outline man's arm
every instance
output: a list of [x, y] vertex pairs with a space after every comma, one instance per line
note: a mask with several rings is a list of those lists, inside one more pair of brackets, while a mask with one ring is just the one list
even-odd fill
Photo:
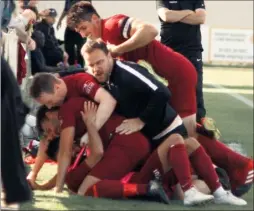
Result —
[[96, 115], [95, 125], [98, 130], [100, 129], [109, 118], [113, 112], [116, 106], [116, 100], [111, 96], [109, 92], [107, 92], [104, 88], [100, 87], [97, 91], [94, 97], [94, 100], [98, 103], [99, 103], [98, 109]]
[[96, 112], [97, 106], [93, 103], [89, 101], [85, 101], [84, 106], [84, 112], [81, 112], [83, 120], [86, 126], [88, 134], [89, 141], [88, 145], [91, 152], [89, 156], [86, 158], [86, 162], [89, 167], [92, 168], [100, 161], [103, 156], [104, 151], [102, 141], [97, 129], [95, 125]]
[[36, 159], [35, 164], [33, 168], [27, 177], [27, 179], [32, 187], [33, 185], [36, 180], [37, 175], [40, 170], [45, 162], [48, 158], [47, 154], [45, 153], [47, 148], [45, 141], [47, 140], [41, 140], [40, 143], [39, 148]]
[[127, 17], [119, 23], [121, 25], [122, 29], [122, 36], [127, 39], [129, 39], [116, 47], [116, 51], [120, 54], [122, 54], [136, 49], [147, 45], [158, 35], [158, 31], [152, 24], [146, 23], [140, 20], [138, 20], [134, 18]]
[[65, 177], [66, 173], [71, 161], [72, 151], [72, 147], [74, 138], [75, 128], [73, 127], [67, 127], [62, 130], [60, 136], [60, 145], [58, 157], [57, 162], [58, 160], [58, 167], [56, 185], [56, 192], [62, 192], [65, 180]]
[[163, 20], [165, 22], [173, 23], [181, 21], [184, 18], [191, 14], [193, 14], [193, 11], [191, 9], [177, 10], [171, 10], [167, 8], [168, 1], [162, 0], [156, 0], [156, 5], [157, 13], [161, 20]]
[[204, 0], [197, 0], [195, 1], [186, 1], [180, 2], [181, 6], [185, 8], [194, 8], [195, 12], [186, 17], [180, 21], [180, 22], [192, 25], [198, 25], [203, 24], [205, 23], [206, 15], [205, 5]]

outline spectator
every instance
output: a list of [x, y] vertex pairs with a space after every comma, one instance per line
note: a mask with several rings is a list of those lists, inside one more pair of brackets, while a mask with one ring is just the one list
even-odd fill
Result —
[[204, 103], [203, 94], [203, 83], [202, 52], [203, 50], [201, 40], [201, 36], [200, 25], [204, 23], [206, 16], [204, 0], [188, 1], [174, 1], [156, 0], [157, 7], [157, 11], [161, 24], [161, 42], [167, 46], [172, 48], [176, 51], [182, 54], [190, 60], [195, 67], [198, 75], [198, 81], [196, 90], [197, 100], [197, 120], [200, 124], [202, 120], [206, 115], [206, 111]]
[[[69, 57], [68, 61], [70, 65], [77, 63], [81, 65], [82, 66], [84, 66], [84, 61], [82, 57], [80, 52], [83, 45], [86, 41], [86, 38], [82, 38], [82, 37], [80, 34], [73, 30], [68, 27], [66, 27], [64, 37], [65, 51], [68, 53]], [[63, 11], [61, 15], [57, 24], [57, 28], [58, 30], [61, 26], [62, 25], [62, 21], [67, 14], [68, 10], [72, 7], [71, 6], [81, 0], [65, 0], [65, 6]], [[91, 2], [91, 1], [92, 0], [88, 1]]]
[[55, 17], [56, 19], [57, 14], [56, 10], [52, 8], [42, 11], [40, 14], [42, 18], [42, 21], [36, 24], [34, 28], [35, 30], [39, 30], [40, 31], [44, 34], [45, 38], [45, 44], [43, 48], [42, 47], [42, 52], [46, 61], [47, 66], [56, 66], [60, 63], [63, 62], [65, 66], [66, 64], [67, 66], [68, 54], [61, 49], [57, 39], [55, 36], [55, 32], [53, 26], [55, 22]]

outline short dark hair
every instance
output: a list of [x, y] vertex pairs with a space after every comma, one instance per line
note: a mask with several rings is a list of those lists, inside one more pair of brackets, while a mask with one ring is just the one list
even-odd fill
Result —
[[44, 132], [42, 128], [42, 124], [47, 118], [46, 114], [47, 112], [51, 112], [55, 111], [59, 109], [59, 107], [53, 107], [49, 109], [50, 108], [47, 108], [44, 104], [42, 107], [41, 105], [37, 111], [36, 116], [36, 127], [39, 135], [42, 135]]
[[106, 54], [110, 53], [109, 52], [109, 51], [105, 42], [100, 39], [96, 39], [98, 40], [87, 40], [87, 41], [82, 48], [82, 53], [84, 52], [89, 54], [90, 53], [97, 49], [101, 50]]
[[91, 21], [91, 18], [94, 14], [100, 17], [96, 10], [90, 2], [86, 1], [81, 1], [76, 3], [69, 9], [67, 17], [67, 26], [72, 29], [74, 30], [80, 23], [82, 21]]
[[51, 94], [54, 93], [54, 85], [55, 83], [59, 83], [59, 79], [57, 77], [50, 73], [36, 73], [32, 81], [32, 83], [30, 87], [30, 93], [31, 97], [36, 99], [36, 98], [40, 97], [40, 96], [43, 92]]

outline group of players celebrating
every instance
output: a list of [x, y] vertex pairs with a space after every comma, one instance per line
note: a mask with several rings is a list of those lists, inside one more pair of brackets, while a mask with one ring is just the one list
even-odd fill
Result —
[[[155, 40], [158, 32], [153, 26], [131, 17], [121, 14], [104, 19], [100, 17], [96, 10], [89, 2], [81, 1], [72, 6], [68, 13], [67, 20], [68, 27], [72, 28], [88, 39], [81, 52], [87, 66], [86, 72], [78, 73], [62, 77], [57, 74], [41, 73], [35, 75], [30, 88], [30, 94], [32, 98], [42, 105], [37, 112], [37, 127], [44, 137], [41, 142], [35, 166], [27, 177], [33, 189], [48, 190], [54, 187], [56, 192], [62, 192], [65, 183], [71, 192], [79, 195], [117, 199], [121, 198], [148, 197], [168, 204], [171, 199], [182, 199], [184, 205], [194, 205], [212, 201], [218, 204], [244, 205], [248, 203], [240, 197], [249, 190], [253, 182], [253, 160], [233, 151], [215, 138], [203, 133], [198, 132], [201, 126], [196, 123], [196, 90], [197, 76], [195, 68], [187, 58]], [[50, 180], [42, 185], [36, 184], [36, 176], [44, 161], [51, 155], [57, 160], [58, 165], [57, 174]], [[140, 61], [147, 61], [151, 66], [155, 73], [167, 81], [166, 85], [160, 82], [151, 72], [147, 66], [139, 65]], [[84, 157], [84, 151], [88, 152]]]

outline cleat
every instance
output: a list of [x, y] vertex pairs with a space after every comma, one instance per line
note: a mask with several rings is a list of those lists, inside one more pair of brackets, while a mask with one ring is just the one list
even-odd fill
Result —
[[154, 180], [151, 180], [148, 185], [148, 189], [147, 193], [148, 197], [150, 197], [157, 200], [169, 205], [170, 201], [166, 192], [163, 187], [162, 182], [161, 175], [160, 173], [156, 168], [153, 172], [154, 176]]
[[219, 180], [222, 185], [222, 186], [224, 189], [229, 191], [230, 189], [231, 191], [231, 187], [230, 180], [225, 170], [221, 168], [217, 167], [216, 166], [215, 170], [219, 178]]
[[206, 130], [211, 133], [212, 133], [214, 138], [218, 140], [221, 136], [221, 134], [216, 125], [216, 123], [213, 119], [208, 117], [205, 117], [201, 119], [201, 124], [205, 129]]
[[167, 194], [164, 189], [162, 185], [159, 181], [155, 180], [151, 180], [148, 185], [148, 196], [154, 198], [155, 198], [162, 202], [166, 204], [169, 204], [170, 202], [169, 198], [168, 198]]
[[226, 204], [230, 205], [243, 206], [247, 205], [247, 202], [244, 200], [233, 195], [230, 191], [226, 191], [224, 195], [223, 193], [220, 197], [215, 197], [214, 200], [215, 204]]
[[194, 187], [193, 187], [188, 190], [184, 192], [184, 205], [189, 206], [200, 205], [205, 204], [209, 202], [213, 201], [214, 197], [215, 196], [209, 195], [207, 195], [200, 192]]
[[254, 160], [250, 159], [247, 165], [242, 169], [237, 169], [235, 173], [233, 174], [231, 178], [232, 184], [232, 193], [237, 196], [241, 196], [248, 192], [251, 188], [254, 180], [254, 174], [253, 161]]

